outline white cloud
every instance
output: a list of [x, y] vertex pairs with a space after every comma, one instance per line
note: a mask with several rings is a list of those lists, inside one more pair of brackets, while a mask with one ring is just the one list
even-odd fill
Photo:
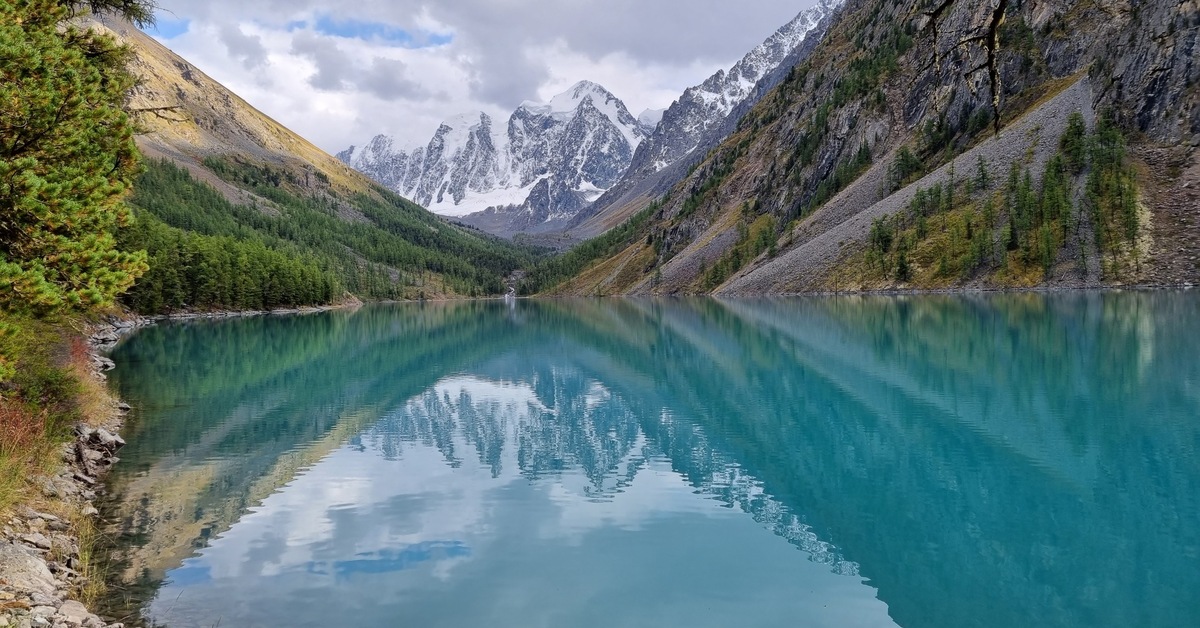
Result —
[[[863, 579], [846, 576], [806, 557], [751, 517], [702, 492], [665, 457], [642, 457], [652, 446], [641, 432], [605, 479], [625, 478], [628, 482], [600, 496], [591, 491], [595, 478], [575, 464], [530, 476], [519, 468], [519, 446], [527, 427], [553, 411], [529, 384], [462, 375], [443, 379], [390, 414], [396, 425], [381, 424], [361, 435], [364, 450], [350, 444], [337, 449], [264, 500], [168, 576], [148, 608], [153, 619], [174, 625], [211, 625], [221, 618], [236, 625], [273, 625], [302, 618], [306, 625], [342, 625], [351, 611], [358, 625], [392, 625], [400, 615], [414, 625], [498, 625], [518, 619], [525, 626], [579, 625], [602, 618], [612, 625], [729, 626], [745, 620], [748, 607], [763, 618], [800, 617], [811, 626], [892, 626], [886, 606]], [[498, 472], [481, 461], [468, 435], [477, 434], [479, 420], [504, 433]], [[586, 382], [585, 412], [620, 401], [619, 396], [595, 381]], [[396, 429], [405, 424], [431, 425], [443, 420], [440, 447], [429, 437]], [[574, 422], [586, 434], [590, 423], [575, 415], [561, 422]], [[758, 503], [772, 501], [759, 489], [749, 495]], [[457, 452], [457, 462], [449, 462], [446, 450]], [[646, 596], [666, 590], [661, 600]]]
[[[368, 0], [350, 5], [319, 0], [206, 1], [163, 0], [164, 43], [260, 109], [332, 153], [381, 132], [395, 136], [403, 146], [425, 143], [442, 119], [462, 111], [483, 110], [503, 119], [522, 100], [546, 99], [582, 78], [598, 82], [623, 99], [635, 115], [645, 108], [664, 108], [686, 87], [727, 66], [809, 5], [811, 1], [762, 0], [734, 4], [719, 0], [589, 0], [550, 3], [527, 0], [462, 0], [451, 3], [431, 3], [424, 0]], [[186, 24], [188, 30], [178, 35], [179, 24]]]

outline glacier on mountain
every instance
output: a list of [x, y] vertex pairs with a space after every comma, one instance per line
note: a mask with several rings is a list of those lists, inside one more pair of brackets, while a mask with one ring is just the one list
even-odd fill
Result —
[[719, 127], [738, 105], [754, 95], [757, 83], [781, 65], [796, 48], [821, 24], [822, 20], [842, 4], [842, 0], [822, 0], [813, 7], [802, 12], [747, 54], [727, 71], [720, 70], [699, 85], [687, 89], [662, 115], [659, 123], [635, 156], [633, 166], [658, 171], [686, 156], [706, 139], [708, 135]]
[[460, 216], [493, 207], [523, 207], [533, 219], [544, 220], [570, 213], [591, 202], [621, 176], [647, 132], [620, 99], [598, 84], [583, 80], [545, 103], [526, 102], [515, 110], [504, 125], [497, 125], [488, 114], [474, 111], [444, 120], [427, 145], [409, 149], [397, 148], [389, 137], [380, 134], [360, 149], [352, 146], [337, 157], [395, 191], [439, 214]]

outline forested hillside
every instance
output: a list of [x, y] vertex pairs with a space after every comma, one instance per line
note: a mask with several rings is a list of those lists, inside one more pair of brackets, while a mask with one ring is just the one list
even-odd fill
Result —
[[1200, 64], [1195, 64], [1200, 18], [1194, 3], [1048, 2], [1043, 3], [849, 0], [813, 53], [741, 120], [736, 131], [658, 201], [650, 218], [575, 257], [567, 281], [547, 280], [553, 261], [533, 270], [524, 290], [572, 294], [700, 293], [749, 294], [891, 289], [1006, 288], [1040, 286], [1180, 285], [1200, 280], [1200, 233], [1193, 215], [1200, 198], [1196, 148], [1200, 140]]
[[116, 37], [131, 51], [129, 69], [139, 80], [127, 104], [139, 127], [137, 145], [146, 158], [129, 200], [134, 225], [119, 234], [122, 251], [147, 251], [148, 270], [123, 299], [125, 303], [141, 313], [227, 309], [261, 309], [330, 303], [351, 296], [365, 300], [476, 297], [503, 293], [505, 277], [531, 261], [530, 253], [512, 244], [440, 218], [368, 180], [260, 112], [130, 24], [104, 15], [84, 21], [85, 26]]
[[339, 215], [339, 204], [332, 196], [308, 197], [287, 183], [287, 173], [230, 159], [210, 158], [204, 162], [215, 173], [269, 201], [261, 205], [237, 205], [169, 160], [149, 160], [131, 199], [138, 221], [121, 235], [122, 248], [148, 251], [149, 269], [124, 299], [139, 312], [155, 312], [185, 309], [269, 309], [283, 306], [327, 304], [349, 293], [366, 300], [496, 295], [504, 290], [502, 278], [529, 259], [528, 255], [501, 241], [446, 223], [386, 190], [376, 189], [345, 201], [358, 212], [349, 219]]

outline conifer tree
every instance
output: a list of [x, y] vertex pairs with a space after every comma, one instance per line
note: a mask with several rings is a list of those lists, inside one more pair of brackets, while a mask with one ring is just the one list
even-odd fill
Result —
[[86, 11], [95, 14], [105, 14], [116, 15], [130, 21], [138, 27], [153, 25], [155, 4], [146, 0], [58, 0], [57, 4], [67, 9], [71, 17]]
[[145, 254], [117, 251], [114, 231], [130, 222], [130, 213], [123, 201], [140, 166], [133, 138], [134, 126], [122, 108], [134, 80], [125, 68], [129, 52], [107, 36], [77, 28], [64, 21], [82, 4], [52, 0], [10, 0], [0, 4], [0, 308], [37, 314], [63, 310], [82, 310], [110, 304], [146, 270]]

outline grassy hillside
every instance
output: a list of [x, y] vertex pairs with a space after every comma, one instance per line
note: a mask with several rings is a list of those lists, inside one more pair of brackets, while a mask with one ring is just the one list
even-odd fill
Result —
[[[849, 0], [820, 46], [742, 120], [737, 131], [678, 183], [638, 228], [608, 243], [565, 281], [529, 287], [560, 294], [697, 293], [753, 294], [808, 291], [1061, 285], [1178, 284], [1200, 280], [1200, 232], [1185, 208], [1197, 206], [1200, 175], [1195, 148], [1200, 132], [1200, 70], [1187, 52], [1198, 44], [1193, 14], [1185, 7], [1156, 4], [1137, 9], [1111, 2], [988, 3]], [[976, 185], [980, 169], [990, 185]]]

